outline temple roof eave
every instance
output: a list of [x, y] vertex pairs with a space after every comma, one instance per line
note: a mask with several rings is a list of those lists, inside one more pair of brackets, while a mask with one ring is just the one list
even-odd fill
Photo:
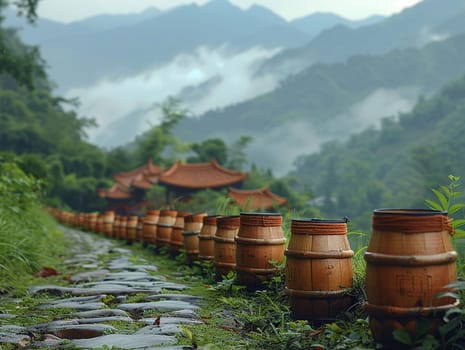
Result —
[[168, 186], [189, 189], [195, 189], [220, 188], [230, 186], [242, 182], [248, 177], [248, 173], [243, 173], [239, 171], [227, 169], [219, 165], [216, 161], [212, 160], [213, 161], [202, 163], [193, 163], [183, 164], [179, 161], [175, 163], [160, 176], [159, 182]]
[[228, 191], [229, 196], [241, 207], [247, 207], [250, 209], [272, 209], [273, 207], [286, 204], [288, 202], [287, 198], [277, 195], [271, 192], [268, 187], [264, 187], [259, 189], [241, 190], [230, 187], [229, 186]]

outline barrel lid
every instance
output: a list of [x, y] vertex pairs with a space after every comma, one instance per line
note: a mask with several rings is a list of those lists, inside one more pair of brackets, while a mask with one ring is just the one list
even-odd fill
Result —
[[449, 214], [445, 211], [441, 211], [429, 209], [402, 209], [388, 208], [384, 208], [382, 209], [376, 209], [372, 212], [376, 215], [389, 215], [412, 216], [426, 216], [441, 215], [445, 215]]
[[303, 223], [307, 222], [318, 223], [326, 223], [330, 224], [341, 223], [346, 223], [350, 220], [348, 218], [336, 219], [328, 219], [310, 218], [304, 218], [300, 219], [293, 219], [292, 222], [303, 222]]
[[271, 213], [253, 212], [241, 212], [240, 215], [243, 216], [281, 216], [281, 213]]
[[238, 215], [232, 215], [230, 216], [222, 216], [217, 219], [218, 220], [225, 221], [232, 220], [240, 218], [240, 216]]

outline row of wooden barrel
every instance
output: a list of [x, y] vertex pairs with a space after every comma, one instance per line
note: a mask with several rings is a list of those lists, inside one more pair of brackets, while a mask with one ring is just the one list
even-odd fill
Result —
[[[99, 224], [99, 216], [95, 214], [68, 214], [60, 212], [54, 213], [62, 222], [130, 241], [140, 241], [145, 245], [168, 246], [175, 253], [183, 246], [189, 261], [199, 259], [212, 260], [219, 277], [234, 269], [237, 273], [237, 282], [254, 289], [274, 275], [285, 258], [285, 283], [292, 313], [295, 318], [319, 321], [332, 320], [353, 303], [349, 292], [353, 282], [352, 260], [353, 254], [347, 238], [347, 224], [345, 220], [295, 219], [291, 221], [290, 237], [287, 248], [282, 229], [282, 218], [280, 214], [260, 213], [242, 213], [238, 216], [212, 216], [171, 211], [147, 211], [145, 218], [130, 217], [126, 218], [116, 216], [110, 212], [103, 214]], [[451, 297], [436, 298], [436, 294], [447, 290], [446, 285], [457, 279], [456, 264], [457, 254], [454, 250], [450, 238], [453, 231], [446, 213], [429, 210], [388, 209], [374, 211], [370, 242], [364, 256], [366, 263], [366, 292], [367, 300], [364, 306], [370, 318], [370, 327], [376, 340], [388, 346], [393, 343], [393, 330], [404, 330], [414, 336], [418, 318], [427, 317], [436, 329], [444, 312], [458, 304], [457, 300]]]
[[[282, 226], [282, 216], [278, 214], [241, 214], [241, 216], [210, 216], [206, 213], [199, 213], [195, 214], [170, 210], [147, 210], [145, 217], [115, 215], [113, 211], [108, 211], [101, 215], [97, 213], [84, 213], [56, 212], [57, 218], [65, 224], [76, 226], [92, 232], [100, 233], [110, 237], [125, 240], [129, 243], [140, 242], [145, 246], [152, 245], [159, 248], [167, 247], [173, 255], [184, 249], [187, 259], [191, 262], [197, 260], [212, 260], [218, 277], [226, 275], [231, 271], [242, 271], [238, 274], [239, 281], [251, 288], [261, 286], [262, 282], [270, 278], [277, 272], [278, 267], [269, 262], [274, 261], [278, 264], [282, 263], [286, 240], [283, 235]], [[244, 228], [239, 236], [240, 225], [247, 225], [247, 220], [255, 225], [249, 225], [249, 234]], [[267, 217], [262, 227], [254, 224], [258, 217]], [[236, 246], [241, 246], [238, 257]]]

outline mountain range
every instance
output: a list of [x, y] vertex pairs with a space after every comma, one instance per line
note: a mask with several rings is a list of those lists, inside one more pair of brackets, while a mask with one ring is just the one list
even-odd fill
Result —
[[449, 0], [445, 1], [431, 0], [424, 0], [415, 5], [389, 17], [380, 22], [357, 28], [341, 25], [335, 26], [325, 31], [305, 45], [284, 51], [268, 61], [261, 69], [268, 70], [284, 70], [288, 75], [288, 67], [292, 67], [296, 72], [316, 62], [331, 62], [342, 61], [356, 54], [382, 54], [397, 48], [420, 47], [438, 38], [453, 35], [465, 31], [465, 2], [461, 0]]
[[291, 48], [302, 45], [323, 30], [338, 24], [344, 24], [356, 27], [381, 20], [380, 15], [357, 21], [351, 21], [332, 14], [315, 14], [289, 22], [263, 6], [254, 5], [244, 11], [225, 0], [213, 0], [204, 5], [193, 4], [180, 6], [166, 11], [150, 8], [138, 14], [116, 15], [100, 15], [67, 24], [40, 18], [35, 26], [30, 26], [16, 17], [12, 10], [6, 13], [6, 24], [22, 28], [20, 36], [26, 43], [40, 46], [42, 53], [50, 68], [50, 74], [63, 92], [71, 87], [86, 86], [103, 79], [118, 79], [142, 72], [151, 67], [165, 63], [178, 55], [192, 52], [199, 47], [215, 47], [226, 45], [233, 50], [243, 50], [254, 46]]
[[[455, 77], [465, 73], [465, 33], [440, 41], [433, 42], [422, 48], [398, 49], [383, 55], [355, 55], [343, 63], [317, 64], [294, 76], [283, 81], [278, 88], [255, 99], [217, 110], [210, 111], [199, 117], [184, 120], [175, 131], [181, 139], [197, 141], [208, 138], [219, 137], [232, 142], [243, 134], [255, 137], [255, 141], [251, 146], [251, 158], [256, 164], [265, 167], [269, 164], [274, 164], [274, 170], [282, 174], [291, 168], [294, 159], [299, 155], [317, 152], [323, 142], [336, 139], [345, 141], [353, 133], [359, 132], [368, 127], [378, 127], [382, 118], [409, 111], [415, 104], [419, 96], [429, 96]], [[284, 154], [282, 158], [276, 158], [277, 153]]]
[[[295, 157], [318, 151], [323, 142], [335, 139], [345, 139], [367, 127], [379, 127], [382, 118], [411, 110], [419, 97], [434, 94], [441, 85], [464, 72], [463, 62], [465, 22], [465, 2], [458, 0], [425, 0], [388, 18], [374, 16], [361, 21], [352, 22], [332, 14], [318, 13], [289, 22], [264, 7], [256, 6], [243, 10], [224, 0], [214, 0], [204, 5], [185, 5], [166, 11], [151, 9], [139, 14], [119, 16], [100, 16], [69, 24], [40, 19], [36, 28], [25, 27], [20, 33], [26, 42], [40, 45], [43, 54], [50, 67], [51, 76], [66, 95], [81, 97], [81, 113], [97, 119], [101, 127], [95, 131], [91, 140], [105, 146], [114, 146], [128, 142], [149, 127], [148, 122], [156, 123], [157, 118], [153, 113], [153, 105], [170, 95], [178, 96], [196, 117], [183, 121], [175, 133], [185, 140], [199, 141], [211, 137], [223, 137], [229, 142], [244, 134], [253, 136], [254, 140], [249, 149], [252, 161], [283, 175], [291, 169]], [[283, 157], [275, 157], [279, 149]], [[11, 25], [13, 16], [7, 16]]]

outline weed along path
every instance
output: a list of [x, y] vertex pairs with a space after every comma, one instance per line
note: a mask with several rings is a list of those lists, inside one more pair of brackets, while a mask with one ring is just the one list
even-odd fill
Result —
[[[190, 349], [189, 345], [178, 345], [182, 340], [193, 341], [179, 334], [190, 333], [188, 327], [204, 324], [199, 313], [203, 298], [195, 293], [195, 283], [188, 281], [189, 276], [175, 271], [165, 257], [159, 259], [148, 249], [127, 246], [123, 242], [114, 241], [70, 228], [61, 228], [69, 238], [72, 248], [68, 257], [63, 257], [63, 266], [41, 270], [42, 275], [51, 275], [40, 279], [44, 283], [31, 285], [23, 296], [19, 297], [11, 293], [0, 295], [0, 349], [33, 348], [45, 349], [62, 348], [109, 349]], [[155, 261], [164, 259], [158, 267]]]

